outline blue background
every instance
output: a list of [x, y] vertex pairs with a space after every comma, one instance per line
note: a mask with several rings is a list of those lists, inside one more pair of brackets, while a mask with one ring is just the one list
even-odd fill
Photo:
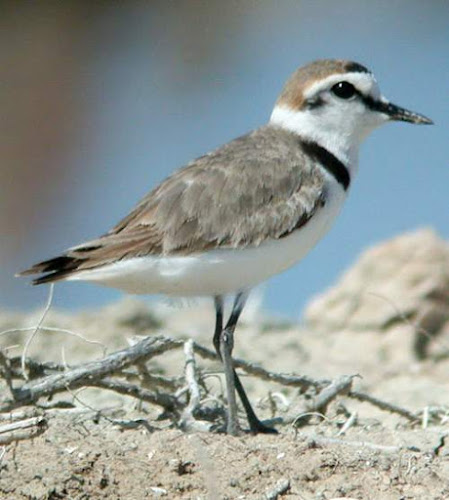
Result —
[[[47, 289], [29, 287], [25, 281], [12, 278], [15, 271], [108, 230], [118, 219], [125, 215], [151, 187], [189, 160], [267, 121], [283, 82], [300, 65], [318, 58], [344, 58], [358, 61], [374, 71], [382, 91], [393, 102], [426, 115], [436, 122], [431, 128], [391, 123], [374, 133], [361, 148], [359, 173], [343, 211], [332, 230], [298, 266], [270, 280], [264, 289], [266, 306], [277, 313], [297, 318], [308, 299], [334, 282], [366, 247], [404, 231], [431, 225], [446, 239], [449, 235], [448, 199], [449, 173], [447, 146], [449, 114], [449, 3], [445, 1], [392, 0], [375, 2], [357, 1], [210, 2], [208, 6], [194, 1], [192, 9], [178, 9], [156, 2], [107, 5], [89, 26], [82, 68], [72, 89], [84, 123], [72, 140], [65, 164], [59, 167], [69, 172], [56, 188], [51, 210], [38, 219], [38, 228], [1, 267], [0, 307], [37, 308], [45, 301]], [[121, 293], [86, 284], [63, 283], [56, 288], [55, 306], [73, 309], [97, 306], [120, 297]], [[2, 200], [1, 210], [9, 210]]]

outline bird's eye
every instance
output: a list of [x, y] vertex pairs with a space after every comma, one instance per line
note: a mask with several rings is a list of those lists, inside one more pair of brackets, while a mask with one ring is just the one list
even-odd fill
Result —
[[338, 97], [342, 99], [349, 99], [355, 95], [356, 94], [356, 90], [354, 86], [350, 83], [346, 81], [342, 81], [337, 83], [331, 88], [332, 93]]

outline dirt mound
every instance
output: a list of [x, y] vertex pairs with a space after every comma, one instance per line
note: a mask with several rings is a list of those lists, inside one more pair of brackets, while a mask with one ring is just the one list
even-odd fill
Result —
[[[114, 499], [168, 498], [173, 499], [248, 499], [279, 498], [327, 500], [340, 497], [366, 500], [449, 499], [449, 448], [447, 444], [449, 397], [448, 331], [443, 329], [433, 341], [428, 358], [417, 360], [413, 347], [416, 333], [412, 320], [398, 320], [392, 328], [374, 328], [312, 329], [262, 318], [261, 312], [246, 317], [237, 333], [235, 357], [256, 363], [269, 371], [268, 381], [249, 366], [241, 365], [250, 374], [242, 379], [261, 418], [274, 420], [280, 435], [268, 435], [231, 437], [215, 432], [182, 432], [163, 406], [117, 392], [112, 386], [69, 385], [29, 406], [6, 407], [10, 391], [24, 386], [20, 364], [7, 363], [23, 351], [23, 346], [40, 314], [0, 313], [0, 330], [23, 328], [0, 336], [2, 348], [1, 368], [3, 377], [0, 420], [0, 498], [11, 499], [109, 498]], [[154, 357], [143, 366], [149, 372], [129, 372], [122, 382], [131, 383], [155, 394], [153, 387], [142, 384], [143, 379], [156, 383], [160, 395], [172, 389], [181, 399], [188, 392], [183, 385], [186, 356], [182, 341], [191, 337], [199, 344], [210, 347], [214, 317], [211, 304], [202, 302], [181, 310], [127, 299], [106, 308], [72, 315], [52, 310], [44, 322], [50, 330], [38, 332], [29, 346], [28, 357], [42, 373], [29, 382], [35, 389], [39, 377], [63, 377], [81, 367], [91, 366], [118, 350], [129, 350], [137, 335], [168, 335], [182, 346]], [[195, 351], [196, 367], [201, 383], [202, 406], [222, 409], [222, 383], [219, 364]], [[300, 375], [329, 383], [310, 387], [286, 385], [286, 379], [273, 376], [279, 372]], [[8, 368], [13, 375], [13, 388], [6, 386]], [[323, 404], [324, 391], [332, 394], [329, 400]]]

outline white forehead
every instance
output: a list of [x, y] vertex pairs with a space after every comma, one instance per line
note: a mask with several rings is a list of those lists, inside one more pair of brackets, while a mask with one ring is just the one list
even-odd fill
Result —
[[380, 91], [376, 79], [371, 73], [351, 72], [346, 73], [334, 74], [315, 82], [305, 89], [304, 96], [307, 99], [312, 98], [324, 90], [330, 88], [335, 84], [342, 81], [346, 81], [351, 83], [362, 93], [367, 96], [371, 96], [374, 98], [380, 98]]

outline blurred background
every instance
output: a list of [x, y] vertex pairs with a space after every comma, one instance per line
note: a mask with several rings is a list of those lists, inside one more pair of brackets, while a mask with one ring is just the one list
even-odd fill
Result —
[[[264, 287], [265, 306], [278, 314], [298, 318], [307, 299], [331, 284], [365, 247], [401, 232], [431, 225], [444, 237], [449, 237], [449, 168], [447, 156], [449, 113], [449, 2], [445, 0], [313, 1], [211, 0], [99, 2], [67, 0], [63, 2], [1, 2], [0, 37], [0, 308], [28, 309], [41, 307], [49, 290], [45, 287], [33, 287], [13, 277], [14, 273], [82, 241], [104, 233], [152, 187], [180, 165], [267, 121], [273, 104], [286, 78], [300, 65], [317, 58], [332, 57], [357, 60], [374, 71], [385, 95], [396, 103], [431, 117], [437, 124], [431, 128], [392, 123], [375, 132], [361, 148], [360, 171], [347, 204], [332, 231], [299, 266], [273, 279]], [[62, 283], [56, 289], [54, 306], [72, 309], [94, 307], [118, 299], [121, 293], [88, 284]]]

